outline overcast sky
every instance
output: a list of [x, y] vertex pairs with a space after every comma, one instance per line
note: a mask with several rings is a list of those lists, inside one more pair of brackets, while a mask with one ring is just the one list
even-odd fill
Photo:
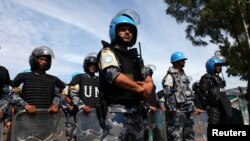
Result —
[[[85, 56], [92, 52], [97, 53], [102, 47], [101, 40], [110, 41], [108, 32], [111, 19], [120, 11], [124, 9], [131, 9], [137, 11], [140, 16], [141, 23], [138, 27], [138, 39], [136, 45], [137, 48], [140, 41], [142, 48], [142, 54], [145, 64], [154, 64], [157, 68], [154, 72], [153, 77], [158, 91], [162, 88], [161, 83], [162, 79], [171, 65], [170, 60], [171, 54], [176, 51], [180, 51], [184, 53], [188, 59], [184, 68], [187, 75], [191, 76], [193, 79], [192, 83], [198, 80], [206, 72], [205, 65], [206, 61], [211, 57], [218, 48], [212, 44], [206, 47], [193, 47], [190, 41], [186, 40], [185, 35], [185, 24], [180, 25], [176, 23], [175, 19], [165, 14], [167, 6], [162, 0], [71, 0], [0, 0], [0, 65], [5, 66], [9, 71], [12, 80], [20, 72], [30, 68], [28, 61], [29, 56], [34, 48], [43, 45], [48, 46], [54, 51], [55, 57], [52, 63], [52, 66], [48, 73], [57, 76], [67, 83], [71, 80], [71, 77], [74, 72], [83, 72], [82, 62]], [[226, 73], [223, 74], [227, 83], [227, 88], [242, 86], [246, 86], [246, 81], [241, 81], [237, 78], [233, 77], [228, 78]]]

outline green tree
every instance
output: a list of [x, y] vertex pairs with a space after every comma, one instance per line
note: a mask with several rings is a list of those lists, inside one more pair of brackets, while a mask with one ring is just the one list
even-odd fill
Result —
[[211, 43], [218, 45], [221, 54], [226, 57], [228, 66], [226, 71], [229, 76], [236, 76], [240, 77], [240, 79], [248, 81], [248, 101], [250, 101], [250, 54], [249, 35], [246, 34], [250, 33], [250, 28], [248, 25], [248, 32], [246, 30], [243, 23], [250, 23], [250, 8], [249, 0], [164, 0], [167, 5], [166, 13], [176, 19], [178, 24], [185, 23], [187, 24], [185, 32], [186, 32], [186, 38], [191, 41], [194, 46], [205, 46]]

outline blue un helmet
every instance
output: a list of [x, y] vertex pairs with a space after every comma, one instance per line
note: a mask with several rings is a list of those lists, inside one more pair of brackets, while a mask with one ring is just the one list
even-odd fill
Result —
[[171, 56], [171, 63], [176, 62], [182, 60], [187, 60], [187, 59], [183, 53], [181, 52], [174, 52]]
[[110, 24], [109, 34], [111, 42], [111, 43], [115, 41], [117, 36], [116, 34], [117, 26], [121, 24], [127, 24], [131, 26], [132, 27], [133, 37], [132, 42], [131, 40], [131, 45], [134, 45], [136, 43], [137, 35], [137, 26], [140, 22], [140, 18], [138, 14], [134, 11], [129, 9], [125, 9], [125, 10], [120, 11], [112, 20]]
[[72, 75], [72, 79], [76, 76], [82, 73], [78, 72], [74, 72]]
[[216, 57], [213, 57], [209, 59], [206, 63], [206, 71], [209, 73], [214, 73], [215, 69], [215, 65], [218, 64], [219, 64], [223, 65], [224, 63], [222, 60]]

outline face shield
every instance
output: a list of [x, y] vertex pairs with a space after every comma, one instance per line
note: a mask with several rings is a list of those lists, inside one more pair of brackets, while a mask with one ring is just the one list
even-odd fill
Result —
[[37, 57], [40, 56], [51, 56], [51, 58], [55, 58], [53, 51], [48, 47], [46, 46], [42, 46], [35, 48], [32, 53], [33, 54]]
[[157, 70], [155, 69], [157, 69], [155, 65], [149, 64], [144, 67], [146, 67], [150, 68], [153, 72]]
[[127, 16], [132, 19], [135, 23], [137, 25], [141, 24], [140, 23], [140, 18], [139, 14], [135, 11], [128, 9], [124, 9], [126, 10], [123, 10], [117, 13], [115, 17], [111, 20], [111, 22], [112, 24], [114, 20], [121, 16]]
[[156, 71], [156, 66], [151, 64], [149, 64], [145, 66], [142, 70], [143, 77], [146, 78], [147, 76], [151, 76], [152, 77], [154, 71]]
[[218, 50], [216, 51], [215, 52], [215, 53], [213, 57], [214, 58], [216, 58], [220, 60], [221, 61], [221, 65], [224, 66], [226, 63], [226, 58], [225, 57], [221, 55], [221, 54]]
[[97, 53], [93, 52], [90, 53], [85, 56], [87, 57], [91, 57], [92, 56], [93, 57], [97, 57]]

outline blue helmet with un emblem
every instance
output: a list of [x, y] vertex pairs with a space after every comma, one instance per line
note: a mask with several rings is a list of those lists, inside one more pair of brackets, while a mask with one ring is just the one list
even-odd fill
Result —
[[125, 10], [120, 11], [112, 20], [110, 24], [109, 35], [111, 42], [111, 43], [115, 41], [117, 36], [116, 33], [116, 32], [118, 25], [125, 24], [130, 25], [132, 27], [133, 37], [132, 42], [131, 40], [131, 45], [134, 45], [136, 43], [137, 37], [137, 26], [140, 22], [140, 20], [139, 16], [136, 12], [129, 9], [125, 9]]
[[218, 64], [219, 64], [223, 65], [224, 63], [222, 60], [216, 57], [214, 57], [210, 58], [208, 61], [207, 59], [206, 66], [206, 71], [209, 73], [214, 73], [215, 69], [215, 65]]
[[174, 52], [171, 56], [171, 63], [176, 62], [182, 60], [187, 60], [187, 59], [183, 53], [181, 52]]
[[73, 78], [78, 75], [82, 73], [79, 72], [75, 72], [72, 74], [72, 78]]

